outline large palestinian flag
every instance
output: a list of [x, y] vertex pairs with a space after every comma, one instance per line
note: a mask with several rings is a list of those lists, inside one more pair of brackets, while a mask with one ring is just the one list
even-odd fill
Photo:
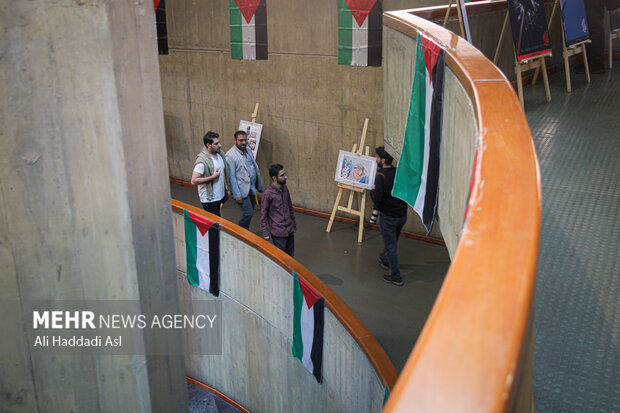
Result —
[[230, 16], [231, 44], [231, 56], [233, 59], [246, 60], [266, 60], [268, 52], [267, 43], [267, 27], [266, 0], [229, 0]]
[[322, 381], [323, 330], [324, 326], [324, 314], [325, 300], [313, 287], [295, 273], [293, 273], [294, 281], [294, 316], [292, 352], [294, 357], [300, 360], [307, 370], [311, 372], [319, 383]]
[[191, 284], [209, 292], [215, 296], [219, 296], [219, 224], [201, 216], [185, 210], [184, 213], [184, 221], [187, 264], [186, 268], [188, 281]]
[[412, 206], [421, 218], [428, 234], [432, 229], [437, 203], [439, 172], [440, 161], [439, 157], [442, 119], [444, 71], [444, 52], [441, 47], [429, 39], [418, 34], [414, 78], [403, 146], [398, 166], [392, 195], [405, 201]]
[[338, 63], [344, 65], [367, 66], [381, 66], [382, 40], [382, 0], [338, 0]]

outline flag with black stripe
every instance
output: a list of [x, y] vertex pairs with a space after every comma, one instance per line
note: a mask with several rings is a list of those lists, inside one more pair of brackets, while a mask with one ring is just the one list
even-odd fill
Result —
[[229, 0], [231, 41], [231, 58], [241, 60], [266, 60], [268, 55], [266, 0]]
[[168, 53], [167, 29], [166, 24], [165, 0], [153, 0], [154, 2], [155, 18], [156, 22], [157, 36], [158, 50], [159, 54], [167, 55]]
[[445, 67], [444, 50], [436, 43], [429, 38], [418, 34], [413, 85], [403, 145], [397, 169], [392, 195], [403, 200], [413, 207], [422, 220], [428, 235], [432, 228], [437, 206], [440, 159], [440, 148], [443, 100], [444, 71]]
[[382, 50], [382, 0], [338, 0], [338, 63], [344, 65], [367, 66], [381, 66]]
[[324, 316], [325, 300], [309, 283], [295, 273], [293, 273], [294, 281], [294, 314], [293, 337], [292, 353], [295, 358], [299, 359], [307, 370], [312, 373], [318, 382], [322, 381], [323, 332], [324, 328]]

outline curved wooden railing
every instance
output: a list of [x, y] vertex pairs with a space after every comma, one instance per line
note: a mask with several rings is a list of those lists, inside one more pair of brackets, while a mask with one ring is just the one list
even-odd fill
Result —
[[459, 80], [473, 104], [480, 140], [475, 182], [469, 205], [471, 211], [447, 275], [427, 322], [385, 407], [386, 412], [499, 412], [531, 409], [531, 388], [530, 379], [533, 312], [533, 299], [541, 217], [541, 198], [539, 170], [530, 130], [522, 108], [508, 80], [492, 63], [470, 44], [452, 33], [407, 11], [384, 13], [384, 25], [414, 39], [421, 32], [446, 46], [445, 63]]
[[172, 199], [171, 202], [173, 210], [182, 214], [184, 209], [206, 217], [219, 223], [221, 230], [245, 243], [255, 249], [291, 274], [295, 272], [307, 281], [325, 298], [326, 306], [334, 315], [340, 323], [357, 343], [365, 354], [381, 382], [391, 390], [398, 376], [396, 369], [376, 339], [346, 304], [328, 287], [317, 277], [304, 266], [269, 242], [229, 221], [188, 204]]

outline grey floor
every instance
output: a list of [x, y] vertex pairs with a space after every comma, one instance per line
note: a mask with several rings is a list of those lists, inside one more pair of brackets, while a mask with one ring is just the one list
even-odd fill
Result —
[[610, 73], [592, 76], [592, 84], [585, 83], [585, 75], [573, 75], [573, 93], [566, 93], [564, 71], [550, 77], [553, 102], [545, 103], [543, 84], [525, 87], [525, 108], [534, 138], [541, 169], [543, 201], [543, 215], [537, 277], [535, 340], [534, 393], [537, 412], [620, 412], [620, 269], [619, 265], [620, 237], [620, 66]]
[[[536, 303], [534, 389], [536, 412], [620, 412], [620, 270], [618, 257], [620, 248], [620, 66], [615, 71], [602, 75], [592, 75], [592, 84], [586, 84], [583, 75], [573, 75], [573, 92], [568, 94], [565, 89], [564, 72], [559, 72], [550, 77], [553, 102], [546, 103], [542, 84], [525, 87], [525, 106], [540, 162], [543, 194], [543, 216], [537, 278]], [[347, 303], [378, 340], [398, 370], [402, 369], [436, 297], [449, 264], [448, 255], [444, 247], [402, 238], [399, 247], [405, 286], [401, 288], [384, 283], [377, 259], [381, 246], [380, 235], [375, 231], [366, 231], [363, 243], [357, 245], [355, 227], [336, 222], [331, 233], [325, 233], [326, 220], [297, 213], [296, 258], [319, 277]], [[171, 185], [172, 197], [199, 206], [195, 189]], [[223, 217], [236, 222], [239, 216], [238, 207], [229, 203], [223, 210]], [[259, 217], [256, 213], [250, 229], [257, 233]]]

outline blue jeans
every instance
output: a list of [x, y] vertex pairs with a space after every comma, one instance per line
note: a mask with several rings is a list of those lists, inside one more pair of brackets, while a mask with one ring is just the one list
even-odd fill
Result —
[[241, 210], [242, 215], [239, 221], [238, 225], [244, 228], [249, 230], [251, 220], [254, 213], [254, 209], [256, 204], [255, 195], [249, 193], [248, 197], [243, 198], [241, 203], [238, 204]]
[[398, 259], [398, 251], [397, 242], [402, 229], [407, 220], [407, 216], [401, 217], [389, 217], [381, 213], [380, 220], [380, 230], [384, 245], [384, 250], [381, 255], [382, 260], [387, 261], [391, 269], [391, 275], [399, 278], [401, 277]]

